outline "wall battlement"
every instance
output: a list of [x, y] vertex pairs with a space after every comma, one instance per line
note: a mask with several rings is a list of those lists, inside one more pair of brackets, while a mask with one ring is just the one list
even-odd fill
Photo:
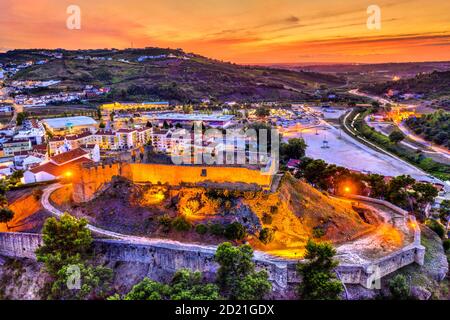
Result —
[[202, 183], [206, 182], [217, 183], [242, 183], [257, 186], [265, 190], [269, 189], [272, 181], [272, 175], [268, 174], [262, 174], [260, 170], [238, 167], [214, 166], [184, 166], [152, 164], [119, 163], [85, 167], [80, 166], [73, 179], [73, 200], [76, 202], [86, 202], [92, 200], [99, 191], [115, 176], [120, 176], [136, 183], [160, 183], [172, 185], [179, 185], [182, 183]]

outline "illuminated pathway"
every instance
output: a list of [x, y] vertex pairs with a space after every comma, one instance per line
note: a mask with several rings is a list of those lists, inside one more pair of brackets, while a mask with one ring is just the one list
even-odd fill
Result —
[[[376, 255], [371, 254], [373, 259], [380, 254], [387, 254], [390, 252], [379, 252], [378, 247], [379, 249], [385, 230], [381, 229], [362, 237], [337, 246], [338, 255], [337, 258], [343, 263], [350, 263], [358, 265], [367, 263], [371, 259], [366, 257], [367, 251], [377, 251]], [[194, 243], [185, 243], [168, 239], [156, 238], [150, 238], [128, 235], [114, 232], [93, 226], [89, 223], [86, 227], [95, 234], [136, 244], [140, 244], [162, 246], [173, 246], [179, 248], [183, 248], [190, 250], [214, 253], [218, 247], [214, 245], [206, 245]], [[255, 250], [254, 253], [255, 258], [262, 261], [269, 261], [276, 264], [278, 262], [286, 262], [286, 260], [297, 259], [301, 258], [293, 251], [298, 249], [288, 248], [286, 250], [282, 250], [270, 252], [266, 252]], [[64, 185], [57, 183], [51, 185], [44, 189], [41, 201], [43, 207], [56, 217], [59, 217], [64, 213], [51, 204], [49, 198], [52, 193]], [[386, 219], [386, 215], [390, 215], [390, 212], [381, 212], [366, 202], [365, 206], [370, 206], [374, 211], [383, 216], [386, 221], [391, 218]], [[388, 251], [396, 250], [394, 247], [400, 247], [402, 243], [398, 243]], [[341, 199], [341, 201], [350, 201]]]
[[[96, 234], [116, 239], [138, 244], [157, 245], [172, 245], [180, 248], [193, 249], [200, 251], [216, 252], [217, 246], [211, 245], [204, 245], [189, 243], [184, 243], [177, 241], [167, 239], [155, 238], [150, 238], [133, 236], [114, 232], [96, 227], [88, 223], [87, 228]], [[51, 185], [44, 189], [41, 201], [43, 207], [56, 217], [59, 217], [64, 213], [52, 205], [49, 200], [51, 194], [64, 185], [57, 183]], [[254, 255], [257, 259], [275, 262], [281, 259], [259, 251], [254, 251]]]

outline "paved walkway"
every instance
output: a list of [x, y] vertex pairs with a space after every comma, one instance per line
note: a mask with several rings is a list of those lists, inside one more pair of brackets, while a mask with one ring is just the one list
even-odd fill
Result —
[[[154, 245], [160, 246], [169, 245], [175, 246], [179, 248], [184, 248], [188, 250], [192, 250], [195, 249], [199, 251], [211, 251], [216, 252], [217, 246], [213, 245], [204, 245], [192, 243], [184, 243], [168, 239], [154, 238], [150, 238], [128, 235], [114, 232], [104, 229], [96, 227], [88, 223], [87, 228], [95, 234], [119, 240], [125, 240], [125, 241], [137, 244]], [[57, 183], [51, 185], [44, 189], [43, 194], [41, 198], [41, 202], [44, 208], [50, 212], [53, 216], [59, 217], [64, 213], [52, 205], [49, 198], [52, 193], [64, 185]], [[282, 260], [281, 258], [272, 256], [260, 251], [254, 251], [254, 257], [260, 260], [270, 261], [276, 263], [277, 260]]]

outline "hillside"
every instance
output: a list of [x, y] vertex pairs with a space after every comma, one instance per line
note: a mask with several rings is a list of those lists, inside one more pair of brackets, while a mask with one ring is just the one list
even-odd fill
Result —
[[425, 98], [432, 99], [440, 99], [443, 106], [450, 106], [450, 71], [439, 72], [435, 71], [431, 73], [421, 74], [409, 79], [404, 79], [397, 81], [392, 81], [364, 86], [361, 90], [378, 95], [383, 95], [390, 89], [399, 91], [399, 94], [410, 93], [423, 94]]
[[[301, 255], [308, 238], [314, 238], [339, 243], [350, 241], [375, 230], [382, 222], [378, 215], [366, 207], [355, 207], [351, 202], [338, 200], [327, 196], [307, 184], [296, 179], [288, 174], [282, 180], [277, 192], [268, 194], [264, 192], [224, 189], [214, 189], [197, 186], [174, 187], [153, 185], [136, 185], [122, 178], [113, 180], [98, 197], [87, 203], [79, 204], [72, 203], [69, 198], [72, 191], [70, 187], [56, 191], [50, 198], [61, 210], [66, 210], [79, 217], [85, 217], [94, 225], [117, 232], [135, 235], [170, 239], [185, 242], [192, 242], [216, 244], [227, 240], [223, 233], [224, 228], [232, 222], [238, 222], [244, 226], [248, 235], [247, 239], [253, 247], [283, 256], [295, 254]], [[191, 224], [191, 228], [181, 231], [169, 226], [179, 216], [185, 217]], [[263, 227], [274, 231], [272, 241], [264, 245], [258, 237]], [[198, 225], [203, 225], [204, 232], [198, 232]]]
[[444, 112], [442, 109], [436, 112], [431, 114], [423, 115], [419, 117], [412, 117], [407, 119], [406, 122], [407, 126], [411, 128], [415, 133], [421, 136], [427, 140], [435, 143], [441, 145], [450, 149], [450, 112]]
[[[333, 87], [342, 85], [346, 83], [339, 77], [311, 72], [296, 71], [254, 66], [243, 66], [214, 60], [177, 50], [154, 48], [144, 49], [63, 51], [63, 59], [49, 59], [48, 63], [27, 68], [14, 75], [14, 80], [44, 80], [53, 79], [63, 80], [57, 87], [67, 89], [77, 89], [89, 84], [111, 87], [112, 91], [105, 100], [141, 100], [158, 99], [179, 102], [198, 102], [204, 99], [223, 101], [271, 101], [275, 100], [290, 101], [310, 98], [312, 93], [322, 85]], [[16, 57], [19, 61], [46, 59], [41, 50], [17, 50], [0, 55], [0, 63], [9, 63]]]

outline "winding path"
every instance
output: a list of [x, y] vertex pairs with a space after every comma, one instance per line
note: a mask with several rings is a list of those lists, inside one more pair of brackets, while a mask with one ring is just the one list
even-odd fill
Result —
[[[177, 241], [167, 239], [155, 238], [150, 238], [128, 235], [114, 232], [104, 229], [96, 227], [88, 223], [87, 228], [91, 231], [98, 235], [104, 236], [137, 244], [153, 245], [162, 246], [169, 245], [190, 250], [205, 251], [215, 252], [218, 247], [214, 245], [203, 245], [192, 243], [184, 243]], [[41, 202], [43, 207], [56, 217], [60, 217], [64, 213], [52, 205], [49, 199], [52, 193], [63, 186], [61, 183], [56, 183], [49, 186], [43, 190], [43, 194], [41, 198]], [[256, 259], [261, 260], [270, 261], [274, 263], [278, 260], [283, 260], [282, 258], [276, 257], [260, 251], [255, 250], [254, 255]]]

